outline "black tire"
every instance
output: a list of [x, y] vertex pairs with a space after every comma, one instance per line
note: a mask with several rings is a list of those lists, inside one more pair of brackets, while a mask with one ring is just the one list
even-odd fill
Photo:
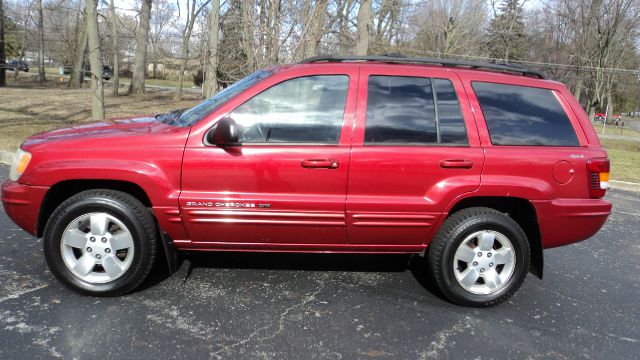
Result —
[[[477, 307], [488, 307], [496, 305], [508, 299], [518, 290], [527, 274], [530, 260], [530, 248], [526, 235], [522, 229], [513, 219], [502, 213], [489, 208], [477, 207], [460, 210], [453, 214], [445, 221], [428, 247], [428, 265], [431, 275], [441, 291], [451, 301], [459, 305]], [[493, 292], [486, 294], [476, 294], [466, 290], [458, 281], [454, 273], [454, 258], [456, 250], [465, 239], [476, 232], [485, 230], [499, 232], [511, 242], [515, 258], [515, 266], [510, 278]]]
[[[148, 275], [155, 261], [158, 239], [157, 229], [154, 219], [150, 213], [140, 201], [125, 193], [112, 190], [97, 189], [80, 192], [65, 201], [53, 212], [46, 225], [44, 233], [43, 243], [45, 258], [50, 270], [59, 281], [71, 290], [82, 294], [94, 296], [116, 296], [125, 294], [130, 292], [140, 285]], [[104, 212], [118, 219], [128, 228], [133, 238], [134, 250], [131, 264], [121, 276], [110, 282], [102, 283], [93, 283], [85, 281], [71, 272], [64, 262], [61, 251], [62, 235], [68, 225], [80, 216], [94, 212]]]

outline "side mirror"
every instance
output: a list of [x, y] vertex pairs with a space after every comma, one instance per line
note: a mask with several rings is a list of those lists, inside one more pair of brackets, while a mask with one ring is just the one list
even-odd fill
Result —
[[219, 147], [223, 147], [239, 145], [238, 127], [235, 121], [231, 118], [227, 117], [219, 121], [214, 130], [208, 133], [208, 142]]

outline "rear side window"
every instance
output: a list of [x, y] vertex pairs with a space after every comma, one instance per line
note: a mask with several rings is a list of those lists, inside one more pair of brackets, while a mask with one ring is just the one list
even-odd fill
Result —
[[446, 144], [458, 144], [463, 145], [468, 143], [465, 124], [463, 119], [460, 105], [452, 83], [448, 80], [442, 79], [433, 79], [434, 87], [436, 91], [438, 119], [440, 132], [440, 142]]
[[364, 143], [368, 145], [423, 145], [446, 144], [468, 144], [466, 131], [458, 100], [450, 80], [418, 77], [386, 76], [370, 76], [368, 82], [367, 109]]
[[521, 86], [481, 82], [473, 82], [472, 86], [479, 101], [490, 134], [492, 145], [548, 146], [580, 146], [571, 122], [551, 90], [545, 89]]

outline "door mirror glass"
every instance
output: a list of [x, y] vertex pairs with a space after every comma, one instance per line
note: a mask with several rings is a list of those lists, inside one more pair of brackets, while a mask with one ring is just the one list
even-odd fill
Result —
[[239, 145], [238, 136], [238, 127], [235, 121], [231, 118], [224, 118], [218, 122], [216, 128], [209, 132], [208, 138], [208, 142], [219, 147], [223, 147]]

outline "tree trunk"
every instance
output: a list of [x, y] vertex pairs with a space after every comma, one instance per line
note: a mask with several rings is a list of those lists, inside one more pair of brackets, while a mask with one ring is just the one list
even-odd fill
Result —
[[583, 79], [578, 79], [574, 90], [574, 94], [573, 94], [577, 101], [579, 102], [580, 100], [582, 89], [583, 83]]
[[[4, 38], [5, 40], [4, 31], [4, 19], [3, 0], [0, 0], [0, 87], [6, 87], [6, 67], [5, 69], [6, 59], [5, 45]], [[15, 71], [16, 73], [19, 71]]]
[[253, 19], [252, 14], [253, 6], [253, 2], [249, 0], [242, 0], [242, 24], [243, 22], [242, 37], [243, 46], [247, 57], [247, 67], [249, 73], [254, 71], [255, 65], [253, 26]]
[[181, 53], [181, 61], [175, 96], [174, 95], [175, 100], [182, 100], [182, 89], [184, 77], [184, 72], [188, 61], [189, 51], [189, 43], [195, 22], [199, 13], [207, 6], [210, 0], [201, 3], [196, 11], [196, 0], [192, 0], [190, 10], [189, 7], [189, 2], [187, 2], [187, 8], [189, 9], [189, 13], [187, 13], [187, 23], [183, 32], [183, 39]]
[[347, 6], [347, 0], [343, 0], [339, 1], [337, 17], [338, 15], [337, 23], [338, 21], [338, 38], [339, 54], [346, 54], [346, 41], [348, 30], [348, 14], [345, 14], [345, 9]]
[[273, 22], [271, 35], [270, 50], [269, 64], [274, 65], [278, 63], [279, 56], [280, 42], [280, 32], [281, 0], [272, 0], [272, 20]]
[[46, 81], [44, 62], [44, 30], [43, 9], [42, 0], [38, 0], [38, 46], [39, 47], [38, 52], [38, 79], [41, 84]]
[[257, 62], [258, 63], [257, 67], [263, 66], [266, 62], [267, 59], [266, 54], [266, 50], [268, 50], [267, 41], [268, 21], [270, 20], [267, 15], [267, 4], [269, 0], [260, 0], [258, 5], [259, 9], [258, 28], [257, 40], [258, 44], [257, 48], [259, 53], [258, 55]]
[[88, 45], [87, 28], [87, 17], [85, 12], [82, 28], [78, 34], [75, 57], [73, 67], [71, 70], [70, 77], [69, 86], [73, 88], [80, 88], [84, 80], [84, 59], [86, 50]]
[[208, 55], [206, 59], [206, 68], [204, 90], [204, 97], [206, 98], [210, 97], [216, 93], [218, 88], [217, 79], [218, 48], [219, 20], [220, 0], [212, 0], [212, 9], [210, 15], [209, 44], [209, 48]]
[[355, 48], [355, 55], [367, 55], [369, 47], [369, 37], [371, 25], [372, 0], [361, 0], [357, 20], [357, 32]]
[[152, 4], [152, 0], [142, 0], [139, 26], [136, 38], [135, 63], [129, 90], [129, 94], [141, 94], [145, 92], [146, 60], [147, 48], [149, 36], [150, 18]]
[[92, 120], [101, 120], [105, 118], [104, 101], [104, 90], [103, 67], [100, 50], [100, 40], [98, 31], [97, 6], [97, 0], [86, 0], [87, 32], [89, 47], [89, 56], [91, 72], [92, 104]]
[[118, 96], [119, 82], [119, 50], [117, 25], [118, 21], [115, 9], [114, 0], [110, 0], [111, 21], [112, 33], [113, 49], [114, 53], [113, 66], [113, 83], [112, 96]]
[[317, 0], [309, 23], [309, 28], [310, 28], [305, 37], [304, 54], [304, 58], [308, 58], [317, 55], [319, 43], [323, 34], [323, 28], [327, 12], [328, 0]]
[[190, 26], [186, 29], [186, 33], [183, 38], [183, 42], [181, 50], [181, 59], [180, 66], [176, 88], [176, 92], [174, 97], [176, 101], [182, 100], [182, 93], [184, 77], [184, 73], [188, 61], [189, 51], [189, 40], [191, 36], [192, 30], [192, 26]]

